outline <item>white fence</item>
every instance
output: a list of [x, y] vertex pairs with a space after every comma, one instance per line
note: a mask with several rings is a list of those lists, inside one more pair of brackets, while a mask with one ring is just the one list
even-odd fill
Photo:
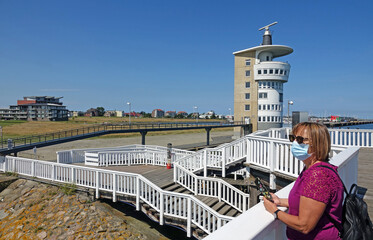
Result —
[[[239, 216], [229, 223], [208, 236], [205, 240], [220, 240], [233, 239], [237, 240], [256, 239], [286, 239], [286, 226], [281, 221], [275, 220], [273, 216], [268, 212], [265, 209], [262, 202], [252, 207], [247, 211]], [[358, 153], [360, 149], [357, 147], [350, 147], [335, 155], [331, 160], [331, 164], [338, 166], [338, 171], [348, 190], [352, 184], [357, 182]], [[287, 198], [292, 187], [293, 187], [293, 183], [275, 193], [281, 198]]]
[[[337, 146], [352, 146], [369, 147], [373, 147], [373, 130], [369, 129], [328, 129], [331, 139], [331, 144]], [[291, 130], [290, 128], [280, 128], [276, 129], [271, 129], [255, 132], [249, 136], [258, 136], [275, 138], [282, 139], [287, 139], [288, 136]]]
[[[61, 151], [57, 152], [57, 163], [65, 163], [69, 164], [74, 163], [84, 163], [87, 165], [98, 166], [117, 165], [121, 165], [121, 162], [126, 162], [130, 161], [134, 162], [138, 161], [138, 158], [141, 158], [141, 155], [135, 155], [141, 153], [150, 152], [155, 153], [154, 160], [155, 161], [160, 163], [158, 165], [166, 164], [166, 154], [167, 149], [166, 147], [147, 145], [139, 145], [135, 144], [135, 145], [122, 146], [118, 147], [82, 149], [77, 149], [65, 151]], [[185, 156], [193, 154], [195, 152], [172, 148], [173, 160], [177, 160]], [[146, 155], [148, 156], [147, 160], [150, 165], [149, 161], [153, 162], [152, 155]], [[99, 154], [101, 158], [99, 160]], [[111, 154], [104, 154], [109, 153]]]
[[221, 215], [191, 195], [164, 191], [141, 175], [137, 174], [128, 173], [83, 167], [21, 158], [7, 156], [7, 157], [0, 159], [0, 170], [4, 172], [12, 172], [28, 176], [60, 182], [71, 183], [96, 190], [96, 196], [99, 197], [99, 191], [111, 192], [113, 201], [116, 201], [118, 195], [128, 195], [136, 197], [136, 209], [140, 211], [140, 200], [148, 204], [160, 214], [160, 224], [164, 224], [164, 216], [175, 217], [186, 221], [187, 229], [187, 235], [191, 237], [191, 228], [192, 224], [196, 225], [208, 234], [213, 232], [233, 219], [234, 218]]
[[[250, 164], [264, 168], [271, 172], [276, 172], [284, 174], [290, 176], [297, 177], [304, 166], [303, 163], [296, 159], [292, 154], [290, 150], [291, 144], [288, 140], [280, 139], [276, 139], [268, 137], [260, 137], [250, 135], [246, 136], [247, 140], [247, 155], [246, 162]], [[331, 146], [331, 155], [333, 156], [337, 154], [347, 147]]]

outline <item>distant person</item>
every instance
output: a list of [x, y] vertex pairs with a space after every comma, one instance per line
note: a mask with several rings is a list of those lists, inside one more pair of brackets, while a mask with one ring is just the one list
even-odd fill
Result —
[[[342, 229], [342, 205], [344, 188], [342, 183], [336, 174], [330, 169], [323, 167], [319, 167], [322, 165], [330, 167], [337, 171], [337, 167], [329, 164], [329, 154], [331, 145], [329, 132], [325, 126], [318, 123], [305, 122], [297, 124], [288, 139], [292, 142], [291, 151], [294, 156], [306, 165], [298, 177], [290, 193], [288, 199], [280, 199], [275, 194], [271, 194], [273, 198], [273, 202], [264, 198], [264, 205], [266, 209], [281, 221], [287, 225], [286, 232], [288, 239], [340, 239], [338, 228]], [[289, 207], [288, 213], [279, 210], [277, 206]]]

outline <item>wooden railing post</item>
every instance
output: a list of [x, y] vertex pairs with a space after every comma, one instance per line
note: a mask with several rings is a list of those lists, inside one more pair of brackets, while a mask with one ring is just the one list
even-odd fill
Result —
[[218, 182], [218, 199], [220, 203], [221, 201], [221, 194], [222, 190], [221, 192], [222, 184], [219, 180]]
[[192, 208], [191, 199], [190, 196], [187, 200], [187, 237], [191, 237], [192, 235], [191, 223], [192, 221]]
[[114, 172], [112, 176], [113, 176], [113, 187], [112, 185], [113, 191], [113, 202], [116, 202], [117, 201], [116, 194], [116, 186], [117, 188], [116, 184], [117, 186], [116, 175]]
[[272, 190], [276, 190], [276, 177], [274, 173], [275, 167], [275, 163], [276, 159], [275, 155], [274, 142], [272, 141], [270, 141], [269, 157], [268, 162], [269, 160], [270, 176], [270, 183], [269, 183], [271, 191]]
[[52, 164], [52, 167], [51, 178], [53, 182], [55, 179], [55, 166], [56, 165]]
[[160, 192], [160, 211], [159, 224], [162, 225], [164, 224], [164, 193], [162, 192]]
[[100, 198], [100, 197], [99, 189], [100, 183], [99, 171], [96, 171], [96, 199]]
[[71, 183], [74, 183], [75, 181], [75, 169], [73, 166], [71, 169]]
[[32, 161], [31, 170], [31, 176], [34, 177], [35, 177], [35, 161]]
[[222, 176], [223, 178], [226, 177], [226, 166], [225, 168], [226, 164], [226, 149], [225, 146], [222, 150]]
[[136, 176], [136, 210], [139, 211], [140, 211], [140, 180], [138, 176]]
[[204, 150], [203, 154], [203, 158], [204, 170], [204, 177], [207, 177], [207, 150]]

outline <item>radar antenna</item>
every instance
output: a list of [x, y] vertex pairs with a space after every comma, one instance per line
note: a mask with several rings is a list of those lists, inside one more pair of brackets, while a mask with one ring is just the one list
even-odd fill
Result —
[[270, 24], [259, 29], [259, 31], [263, 30], [264, 29], [267, 31], [270, 29], [268, 28], [278, 23], [277, 21], [275, 22], [274, 22]]
[[269, 32], [269, 27], [270, 27], [278, 23], [279, 22], [274, 22], [261, 28], [258, 30], [260, 31], [264, 29], [265, 29], [265, 31], [263, 35], [263, 40], [262, 45], [272, 45], [272, 38], [270, 30]]

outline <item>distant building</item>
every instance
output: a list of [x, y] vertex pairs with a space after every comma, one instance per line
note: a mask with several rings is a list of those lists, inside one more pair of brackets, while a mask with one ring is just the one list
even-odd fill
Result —
[[176, 115], [176, 111], [167, 111], [165, 114], [166, 117], [170, 117], [174, 118]]
[[122, 111], [115, 111], [115, 116], [118, 117], [123, 117], [124, 116], [124, 112]]
[[85, 113], [84, 116], [89, 117], [93, 117], [98, 116], [98, 110], [94, 108], [92, 108], [88, 109]]
[[106, 112], [105, 110], [104, 117], [115, 117], [116, 115], [116, 111], [112, 110], [107, 110]]
[[69, 117], [73, 117], [84, 116], [84, 112], [80, 111], [70, 111], [69, 113]]
[[130, 113], [124, 113], [124, 116], [127, 117], [130, 115], [132, 117], [140, 117], [143, 115], [140, 113], [132, 112]]
[[165, 114], [163, 110], [159, 109], [154, 109], [152, 112], [152, 117], [155, 118], [159, 118], [164, 117]]
[[188, 113], [184, 111], [180, 111], [176, 114], [178, 115], [182, 115], [180, 116], [187, 117], [188, 115]]
[[68, 111], [62, 102], [58, 101], [63, 97], [41, 96], [29, 96], [31, 97], [26, 97], [22, 100], [18, 100], [16, 105], [10, 105], [8, 109], [0, 109], [0, 119], [5, 120], [14, 120], [45, 121], [64, 121], [68, 120]]

